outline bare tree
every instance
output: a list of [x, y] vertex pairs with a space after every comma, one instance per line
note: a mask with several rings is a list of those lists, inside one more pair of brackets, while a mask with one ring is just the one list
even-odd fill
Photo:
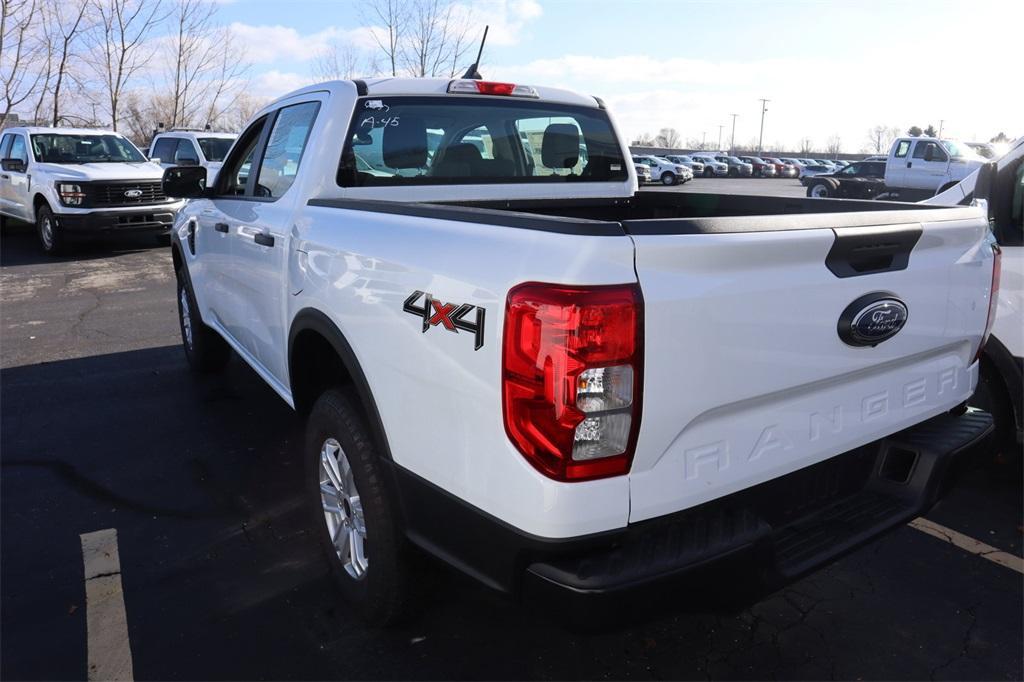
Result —
[[214, 68], [206, 88], [205, 96], [207, 103], [205, 122], [216, 127], [220, 119], [230, 110], [241, 95], [246, 84], [245, 78], [250, 67], [244, 58], [244, 52], [240, 47], [236, 47], [236, 41], [229, 29], [223, 27], [219, 32], [220, 36], [216, 43]]
[[40, 44], [33, 32], [33, 17], [37, 10], [37, 0], [0, 0], [0, 72], [0, 86], [3, 90], [3, 109], [0, 113], [0, 128], [14, 108], [23, 103], [35, 92], [41, 77], [40, 73], [31, 69], [29, 65], [36, 60]]
[[229, 30], [216, 24], [217, 5], [206, 0], [178, 0], [172, 15], [173, 32], [169, 39], [170, 60], [168, 78], [171, 95], [170, 110], [165, 117], [168, 126], [184, 126], [213, 125], [244, 87], [249, 65], [241, 48], [237, 46]]
[[642, 133], [635, 138], [630, 144], [636, 146], [656, 146], [655, 138], [648, 133]]
[[814, 149], [814, 143], [812, 139], [808, 137], [802, 137], [799, 142], [799, 153], [802, 155], [806, 155], [812, 153]]
[[358, 76], [362, 68], [361, 60], [359, 54], [350, 44], [335, 42], [314, 56], [311, 69], [313, 77], [318, 80], [348, 80]]
[[682, 138], [676, 129], [669, 127], [660, 129], [658, 134], [654, 139], [655, 145], [661, 147], [672, 149], [680, 148], [682, 144]]
[[94, 0], [99, 20], [97, 30], [93, 33], [94, 51], [93, 67], [103, 84], [105, 105], [113, 129], [117, 131], [123, 93], [131, 81], [147, 63], [151, 56], [145, 41], [153, 31], [168, 15], [162, 12], [162, 0]]
[[877, 155], [887, 151], [892, 142], [900, 133], [899, 128], [881, 125], [877, 125], [868, 130], [867, 146], [864, 151], [873, 152]]
[[469, 20], [462, 7], [451, 0], [411, 0], [407, 6], [407, 24], [400, 47], [400, 61], [412, 77], [453, 76], [458, 64], [470, 46], [466, 39], [469, 28]]
[[61, 93], [73, 61], [78, 57], [77, 50], [83, 34], [89, 28], [87, 16], [91, 6], [89, 0], [72, 0], [74, 1], [49, 3], [49, 18], [51, 22], [50, 39], [57, 43], [55, 50], [57, 56], [56, 69], [53, 74], [52, 99], [52, 125], [57, 126], [62, 120], [60, 113]]
[[408, 24], [406, 4], [401, 0], [367, 0], [363, 7], [363, 19], [365, 23], [371, 26], [371, 35], [382, 53], [391, 76], [397, 76], [401, 49], [400, 45], [404, 31]]
[[834, 134], [828, 138], [826, 148], [827, 154], [835, 159], [842, 150], [842, 143], [841, 138], [838, 134]]
[[700, 140], [694, 137], [686, 138], [685, 148], [695, 150], [704, 150], [704, 143]]

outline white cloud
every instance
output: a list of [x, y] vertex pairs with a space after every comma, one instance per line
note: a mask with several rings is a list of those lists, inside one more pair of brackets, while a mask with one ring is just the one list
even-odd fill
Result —
[[246, 58], [257, 64], [271, 64], [284, 61], [291, 62], [303, 62], [311, 60], [333, 43], [349, 44], [357, 48], [364, 49], [375, 45], [369, 28], [361, 28], [350, 30], [334, 26], [328, 26], [321, 30], [310, 34], [303, 34], [293, 28], [281, 25], [252, 25], [239, 22], [231, 23], [230, 30], [246, 48]]
[[308, 74], [304, 74], [271, 70], [259, 74], [254, 77], [248, 92], [256, 97], [273, 99], [315, 82]]
[[538, 0], [477, 0], [469, 6], [472, 22], [480, 26], [489, 25], [488, 44], [499, 46], [511, 46], [520, 43], [528, 23], [538, 18], [544, 13]]

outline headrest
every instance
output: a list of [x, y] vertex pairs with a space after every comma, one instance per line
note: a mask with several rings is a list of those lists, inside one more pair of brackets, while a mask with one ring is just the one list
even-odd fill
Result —
[[382, 143], [382, 151], [384, 163], [387, 167], [396, 169], [411, 168], [421, 168], [427, 164], [427, 133], [425, 122], [420, 118], [402, 115], [400, 119], [400, 125], [389, 125], [384, 128]]
[[555, 123], [547, 126], [543, 134], [542, 145], [542, 162], [545, 167], [552, 169], [562, 169], [575, 167], [579, 160], [579, 150], [580, 138], [578, 129], [574, 124], [564, 123]]

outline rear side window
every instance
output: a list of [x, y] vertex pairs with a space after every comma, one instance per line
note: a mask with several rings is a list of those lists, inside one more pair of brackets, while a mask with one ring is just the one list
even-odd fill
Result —
[[909, 151], [911, 144], [910, 140], [900, 140], [897, 147], [895, 154], [895, 158], [902, 158], [906, 157]]
[[151, 154], [151, 158], [158, 158], [163, 163], [174, 163], [176, 151], [178, 144], [178, 138], [163, 137], [157, 140], [153, 147]]
[[294, 182], [310, 132], [320, 106], [318, 102], [308, 102], [282, 108], [278, 113], [261, 162], [254, 196], [266, 198], [277, 198], [283, 195]]
[[622, 181], [628, 177], [627, 166], [606, 114], [598, 109], [507, 98], [450, 96], [365, 98], [358, 100], [336, 181], [342, 187], [592, 181]]

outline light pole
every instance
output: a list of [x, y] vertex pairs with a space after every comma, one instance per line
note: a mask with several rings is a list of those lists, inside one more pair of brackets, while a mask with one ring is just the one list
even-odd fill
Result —
[[766, 103], [772, 100], [761, 98], [760, 100], [762, 104], [761, 121], [759, 138], [758, 151], [759, 155], [761, 153], [763, 145], [763, 135], [764, 115], [766, 111]]
[[722, 147], [721, 146], [722, 131], [724, 127], [724, 125], [719, 125], [719, 130], [718, 145], [717, 149], [720, 151]]
[[702, 152], [705, 149], [706, 145], [706, 131], [702, 131], [702, 139], [701, 148]]
[[735, 135], [736, 119], [739, 115], [734, 113], [729, 115], [733, 116], [732, 117], [732, 132], [731, 136], [730, 153], [735, 149]]
[[940, 127], [938, 133], [938, 137], [941, 138], [944, 124], [944, 120], [940, 120]]

